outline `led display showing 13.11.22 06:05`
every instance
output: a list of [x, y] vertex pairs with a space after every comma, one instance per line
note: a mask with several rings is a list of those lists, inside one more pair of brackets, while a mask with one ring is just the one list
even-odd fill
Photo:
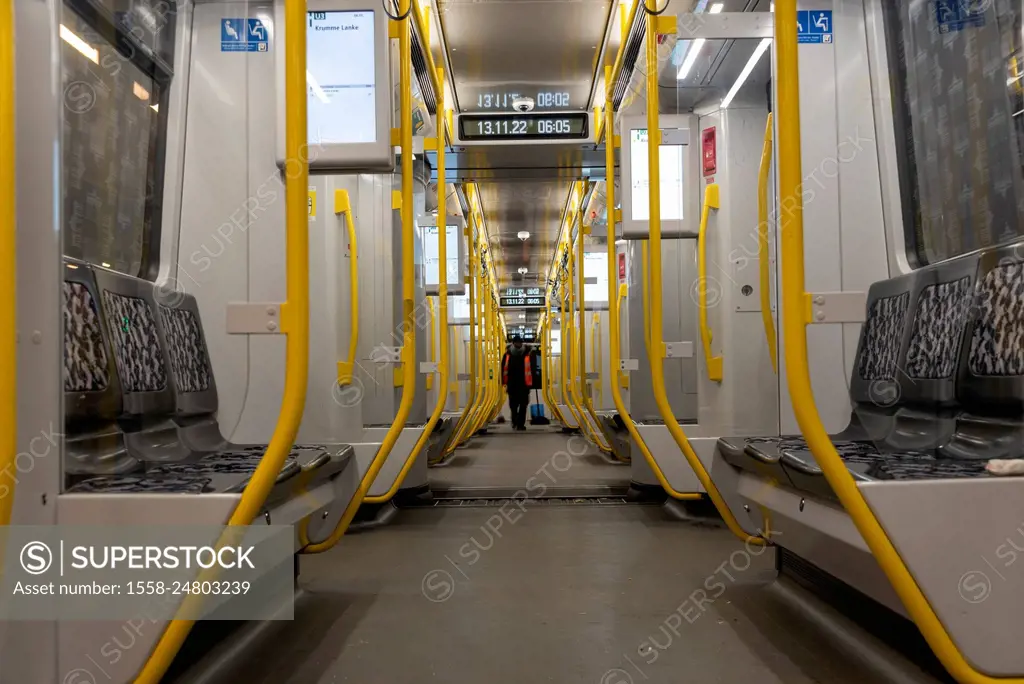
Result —
[[584, 139], [588, 137], [588, 115], [584, 113], [562, 114], [475, 115], [465, 115], [459, 118], [460, 137], [464, 140], [509, 140], [532, 139]]

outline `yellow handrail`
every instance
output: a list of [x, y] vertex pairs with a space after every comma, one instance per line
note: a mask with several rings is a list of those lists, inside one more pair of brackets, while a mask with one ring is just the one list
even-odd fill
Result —
[[[432, 298], [428, 296], [426, 300], [428, 306], [429, 322], [428, 333], [429, 331], [429, 361], [436, 366], [436, 343], [435, 339], [436, 333], [436, 315], [435, 306]], [[433, 389], [434, 371], [431, 371], [425, 379], [425, 387], [427, 391]]]
[[[252, 522], [263, 506], [292, 448], [303, 415], [307, 393], [309, 340], [309, 233], [307, 199], [308, 187], [306, 81], [306, 0], [288, 0], [285, 7], [285, 95], [290, 104], [286, 111], [285, 157], [291, 162], [285, 182], [286, 239], [286, 300], [280, 307], [281, 330], [286, 336], [286, 358], [283, 397], [277, 423], [266, 452], [253, 474], [228, 522], [217, 547]], [[194, 620], [176, 618], [170, 621], [136, 678], [136, 684], [157, 684], [163, 677], [194, 624]], [[198, 595], [190, 595], [179, 609], [178, 615], [188, 614], [195, 602], [203, 599]]]
[[[581, 202], [577, 215], [576, 262], [578, 297], [578, 329], [576, 333], [578, 345], [576, 366], [579, 371], [578, 397], [581, 401], [583, 417], [588, 420], [588, 431], [594, 444], [604, 453], [614, 453], [610, 445], [610, 440], [604, 431], [605, 427], [596, 415], [590, 393], [586, 391], [586, 340], [585, 297], [584, 216], [584, 209]], [[586, 197], [585, 185], [580, 197]]]
[[[439, 138], [437, 148], [437, 173], [441, 190], [438, 194], [437, 214], [439, 218], [438, 222], [439, 296], [440, 319], [443, 323], [440, 336], [439, 385], [435, 406], [426, 426], [407, 457], [402, 467], [388, 491], [381, 495], [364, 497], [364, 502], [371, 504], [385, 503], [393, 498], [397, 493], [419, 455], [429, 440], [442, 414], [447, 401], [449, 375], [447, 322], [448, 318], [447, 297], [447, 221], [446, 191], [444, 193], [445, 165], [445, 144], [443, 138]], [[430, 333], [431, 337], [430, 348], [431, 360], [434, 360], [435, 317], [432, 301], [428, 298], [431, 317]], [[443, 91], [437, 102], [436, 115], [440, 127], [445, 117]], [[438, 78], [443, 84], [445, 75], [439, 71]], [[429, 375], [428, 382], [434, 375]]]
[[768, 203], [769, 190], [768, 185], [773, 147], [773, 115], [768, 113], [759, 173], [758, 204], [759, 285], [760, 289], [761, 312], [773, 371], [777, 374], [777, 335], [771, 308], [770, 261], [768, 226]]
[[818, 464], [916, 625], [941, 663], [954, 679], [963, 684], [1022, 684], [1024, 677], [992, 677], [978, 671], [959, 650], [871, 509], [836, 450], [822, 422], [815, 403], [808, 363], [806, 326], [810, 321], [807, 305], [810, 295], [805, 291], [801, 145], [801, 137], [796, 0], [776, 0], [775, 23], [778, 79], [778, 173], [781, 204], [788, 209], [780, 214], [782, 258], [782, 291], [784, 347], [787, 381], [797, 422]]
[[563, 357], [563, 363], [567, 380], [565, 389], [567, 398], [567, 404], [577, 422], [577, 428], [590, 440], [589, 423], [583, 414], [583, 409], [576, 400], [575, 389], [575, 360], [578, 347], [576, 342], [575, 311], [575, 306], [573, 294], [574, 252], [571, 241], [571, 226], [568, 247], [569, 253], [567, 274], [565, 278], [566, 298], [563, 302], [565, 306], [563, 310], [562, 321], [568, 346], [562, 348], [569, 353]]
[[357, 234], [355, 228], [349, 193], [344, 188], [335, 191], [335, 214], [344, 214], [349, 243], [350, 259], [350, 306], [351, 324], [347, 361], [338, 361], [338, 385], [345, 386], [351, 384], [353, 376], [357, 350], [359, 331], [359, 287]]
[[[0, 465], [7, 474], [15, 472], [17, 445], [17, 335], [16, 282], [17, 268], [16, 245], [16, 210], [15, 71], [14, 0], [0, 0], [0, 151], [0, 251], [3, 264], [0, 268], [0, 373], [0, 385], [5, 397], [0, 403]], [[8, 525], [11, 520], [16, 479], [12, 476], [7, 494], [0, 498], [0, 525]]]
[[[618, 297], [615, 297], [615, 285], [617, 281], [615, 239], [616, 210], [614, 179], [615, 175], [614, 130], [614, 116], [609, 99], [605, 112], [607, 134], [605, 142], [606, 179], [606, 192], [608, 212], [608, 233], [607, 244], [608, 258], [610, 367], [615, 375], [621, 360], [620, 337], [620, 304], [628, 289], [624, 282], [618, 290]], [[666, 493], [677, 500], [694, 500], [702, 498], [701, 493], [683, 493], [672, 487], [638, 431], [622, 396], [617, 376], [612, 384], [612, 397], [619, 415], [635, 443]], [[649, 314], [649, 301], [647, 295], [647, 258], [648, 246], [646, 240], [642, 244], [642, 282], [645, 346], [650, 357], [648, 318]], [[606, 82], [610, 82], [611, 78], [606, 76]]]
[[719, 186], [713, 182], [706, 186], [698, 239], [698, 278], [699, 320], [700, 330], [708, 376], [711, 381], [721, 382], [723, 378], [723, 361], [722, 356], [714, 356], [712, 350], [712, 343], [713, 337], [708, 320], [708, 311], [707, 288], [708, 284], [707, 263], [707, 226], [711, 209], [718, 209], [720, 205], [719, 200]]
[[544, 343], [542, 362], [542, 384], [544, 388], [544, 395], [555, 419], [565, 425], [566, 421], [555, 400], [553, 370], [553, 360], [551, 340], [551, 313], [550, 290], [545, 298], [545, 314], [542, 332]]
[[460, 444], [462, 436], [475, 409], [478, 399], [477, 376], [476, 329], [477, 272], [479, 268], [477, 262], [475, 232], [475, 215], [471, 210], [467, 219], [467, 227], [470, 276], [467, 284], [469, 304], [469, 344], [467, 364], [467, 372], [469, 376], [469, 393], [465, 407], [443, 450], [443, 455], [449, 454]]
[[[313, 554], [330, 550], [343, 536], [404, 429], [411, 411], [416, 389], [416, 345], [414, 248], [415, 232], [413, 205], [413, 154], [411, 76], [411, 25], [408, 18], [411, 0], [399, 0], [399, 14], [406, 17], [397, 22], [399, 42], [400, 77], [400, 118], [402, 205], [401, 215], [402, 227], [402, 262], [401, 266], [403, 321], [402, 374], [402, 394], [395, 418], [348, 505], [330, 535], [322, 541], [313, 543], [303, 548], [303, 553]], [[303, 72], [303, 93], [300, 98], [305, 102], [305, 75]], [[295, 105], [289, 97], [289, 109]]]
[[[674, 415], [666, 394], [663, 365], [665, 350], [662, 331], [662, 281], [660, 195], [660, 162], [659, 155], [660, 131], [658, 119], [658, 94], [657, 68], [648, 68], [646, 76], [646, 89], [648, 136], [650, 257], [651, 300], [650, 338], [652, 349], [649, 355], [655, 399], [665, 424], [699, 480], [729, 528], [736, 536], [748, 543], [765, 544], [765, 539], [759, 536], [752, 536], [743, 530], [694, 450]], [[646, 34], [647, 64], [657, 65], [657, 18], [652, 9], [646, 16], [647, 28]]]
[[591, 355], [592, 371], [598, 375], [597, 382], [599, 402], [603, 405], [603, 365], [601, 362], [601, 336], [600, 315], [596, 313], [592, 315], [591, 340]]
[[650, 260], [649, 255], [649, 240], [644, 240], [641, 244], [641, 281], [642, 306], [645, 350], [648, 356], [651, 356], [650, 309], [650, 294], [649, 265]]
[[561, 387], [564, 402], [577, 424], [577, 429], [584, 431], [584, 426], [571, 399], [569, 375], [571, 356], [569, 352], [572, 348], [572, 325], [566, 314], [566, 297], [560, 293], [560, 337], [561, 353], [560, 357]]

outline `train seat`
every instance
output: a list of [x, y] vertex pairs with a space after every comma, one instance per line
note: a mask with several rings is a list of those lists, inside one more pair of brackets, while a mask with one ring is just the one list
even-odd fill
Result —
[[[173, 417], [179, 439], [191, 450], [201, 453], [217, 453], [220, 466], [232, 463], [234, 468], [243, 469], [247, 460], [257, 454], [261, 457], [267, 448], [266, 444], [236, 444], [224, 439], [216, 418], [218, 403], [217, 391], [197, 301], [192, 295], [175, 292], [157, 302], [158, 313], [157, 326], [162, 347], [168, 351], [171, 372], [169, 376], [175, 395], [175, 411]], [[329, 478], [340, 472], [354, 453], [350, 444], [301, 444], [293, 446], [291, 456], [305, 472], [315, 472], [314, 482]], [[157, 472], [195, 472], [196, 465], [191, 463], [157, 466]]]
[[966, 410], [959, 417], [954, 435], [940, 450], [941, 456], [974, 461], [1024, 459], [1024, 243], [1019, 243], [985, 252], [981, 257], [977, 288], [959, 360], [956, 395]]
[[122, 412], [122, 395], [118, 376], [106, 337], [92, 269], [84, 262], [68, 259], [64, 263], [63, 300], [63, 318], [64, 338], [63, 373], [65, 420], [65, 470], [70, 475], [122, 474], [136, 469], [140, 463], [129, 455], [117, 421]]
[[[854, 409], [848, 430], [831, 438], [854, 478], [861, 481], [958, 478], [985, 475], [984, 464], [959, 458], [947, 449], [963, 419], [957, 399], [957, 368], [975, 296], [975, 279], [980, 264], [977, 253], [875, 284], [869, 292], [867, 321], [863, 327], [850, 388]], [[719, 448], [725, 460], [737, 468], [771, 475], [797, 489], [831, 499], [836, 499], [802, 437], [764, 439], [726, 440], [728, 448]], [[780, 479], [774, 471], [765, 473], [764, 461], [785, 472]], [[992, 430], [992, 421], [985, 421], [984, 430]], [[737, 454], [739, 443], [744, 444], [743, 454]]]
[[[162, 332], [158, 306], [168, 310], [163, 316], [175, 317], [174, 308], [156, 302], [152, 283], [68, 259], [65, 283], [65, 318], [82, 318], [65, 337], [65, 388], [96, 387], [106, 402], [92, 402], [94, 416], [83, 415], [86, 399], [69, 402], [68, 421], [73, 428], [67, 466], [72, 483], [67, 492], [165, 492], [194, 493], [243, 491], [261, 459], [266, 445], [235, 445], [222, 440], [203, 449], [182, 438], [176, 419], [196, 416], [206, 438], [219, 431], [212, 414], [216, 409], [216, 391], [194, 299], [176, 292], [170, 297], [195, 316], [195, 327], [183, 326], [173, 334], [187, 337], [191, 347], [175, 336], [173, 361], [167, 336]], [[285, 499], [294, 488], [290, 480], [305, 473], [307, 482], [326, 479], [340, 471], [351, 454], [350, 448], [329, 449], [311, 445], [294, 447], [277, 478], [271, 501]]]

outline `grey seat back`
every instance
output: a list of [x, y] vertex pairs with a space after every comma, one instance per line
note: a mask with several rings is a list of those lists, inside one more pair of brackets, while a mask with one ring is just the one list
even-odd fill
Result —
[[957, 391], [961, 402], [970, 413], [1019, 418], [1024, 410], [1024, 243], [1017, 243], [1006, 247], [985, 252], [981, 255], [974, 300], [961, 352]]
[[219, 405], [215, 381], [197, 302], [194, 296], [174, 291], [169, 296], [157, 298], [157, 324], [163, 347], [167, 349], [170, 359], [170, 379], [174, 386], [175, 396], [175, 413], [180, 416], [195, 416], [215, 413]]
[[102, 315], [101, 303], [92, 267], [87, 263], [65, 258], [63, 290], [63, 326], [64, 330], [63, 377], [66, 422], [70, 425], [82, 421], [112, 421], [122, 414], [122, 392]]
[[956, 404], [956, 388], [957, 370], [972, 304], [980, 257], [976, 253], [920, 270], [921, 286], [914, 309], [905, 362], [901, 369], [900, 390], [904, 401], [909, 404], [938, 409], [949, 408]]
[[161, 344], [157, 321], [157, 312], [152, 283], [99, 267], [93, 267], [121, 386], [125, 416], [150, 418], [165, 417], [173, 413], [175, 404], [174, 393], [168, 370], [170, 365], [165, 346]]
[[850, 383], [850, 396], [856, 406], [892, 409], [900, 402], [901, 394], [893, 388], [898, 388], [899, 373], [905, 359], [910, 336], [910, 328], [907, 324], [920, 289], [920, 281], [913, 273], [872, 284], [868, 294], [866, 320], [862, 327]]

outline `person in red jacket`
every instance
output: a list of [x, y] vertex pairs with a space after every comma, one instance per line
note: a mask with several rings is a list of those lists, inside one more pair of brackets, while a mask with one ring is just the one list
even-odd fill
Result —
[[502, 381], [508, 395], [512, 426], [514, 430], [525, 431], [527, 410], [529, 402], [529, 393], [533, 385], [533, 374], [530, 349], [524, 345], [521, 336], [513, 335], [512, 343], [508, 348], [502, 360]]

